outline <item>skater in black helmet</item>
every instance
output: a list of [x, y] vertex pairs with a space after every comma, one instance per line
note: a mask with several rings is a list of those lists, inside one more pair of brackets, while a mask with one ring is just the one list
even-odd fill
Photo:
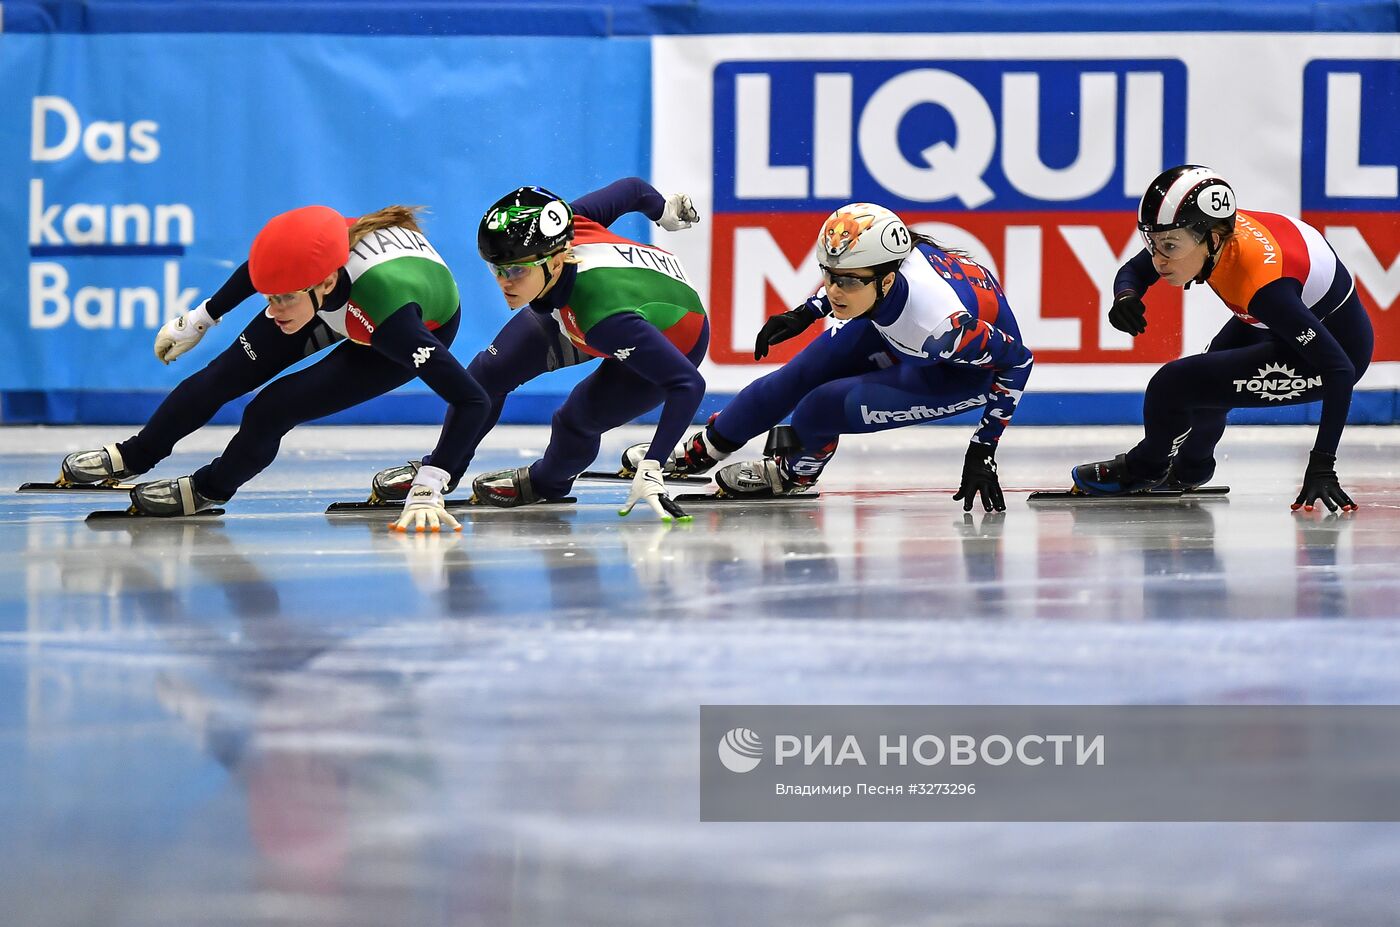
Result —
[[1322, 400], [1322, 411], [1316, 439], [1293, 508], [1312, 511], [1320, 501], [1330, 510], [1353, 511], [1357, 505], [1341, 486], [1334, 465], [1354, 386], [1370, 364], [1374, 340], [1371, 323], [1356, 293], [1352, 277], [1320, 232], [1298, 219], [1274, 213], [1237, 210], [1234, 190], [1218, 173], [1198, 165], [1180, 165], [1154, 179], [1139, 204], [1138, 225], [1147, 247], [1123, 266], [1115, 279], [1115, 299], [1108, 318], [1113, 327], [1137, 337], [1147, 326], [1146, 292], [1159, 279], [1177, 288], [1205, 282], [1233, 314], [1203, 353], [1167, 363], [1151, 378], [1144, 399], [1144, 438], [1136, 447], [1110, 460], [1081, 465], [1071, 472], [1080, 492], [1098, 495], [1126, 494], [1155, 488], [1192, 489], [1210, 480], [1216, 465], [1214, 452], [1232, 408], [1281, 406]]

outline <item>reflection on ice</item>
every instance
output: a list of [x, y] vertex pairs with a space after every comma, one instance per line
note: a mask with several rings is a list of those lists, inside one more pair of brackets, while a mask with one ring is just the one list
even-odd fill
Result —
[[[13, 924], [616, 924], [630, 923], [1247, 924], [1378, 923], [1388, 916], [1400, 837], [1393, 825], [699, 825], [696, 706], [707, 703], [1394, 703], [1399, 697], [1400, 488], [1388, 483], [1396, 438], [1353, 428], [1347, 474], [1365, 508], [1346, 518], [1288, 513], [1289, 477], [1306, 448], [1306, 432], [1241, 432], [1218, 476], [1235, 487], [1228, 501], [1142, 506], [1029, 507], [1013, 492], [1005, 515], [964, 514], [936, 484], [956, 472], [965, 436], [934, 428], [844, 445], [819, 501], [780, 506], [697, 509], [695, 524], [672, 528], [614, 514], [621, 486], [579, 484], [579, 506], [466, 516], [462, 535], [394, 536], [382, 518], [326, 519], [326, 503], [360, 496], [369, 473], [417, 448], [413, 434], [317, 428], [242, 495], [222, 522], [117, 522], [95, 531], [79, 517], [94, 504], [65, 497], [6, 497], [0, 504], [0, 687], [4, 687], [0, 903]], [[1117, 438], [1086, 430], [1052, 440], [1030, 435], [1001, 454], [1005, 486], [1042, 486]], [[46, 433], [5, 444], [0, 479], [14, 483], [52, 469]], [[476, 466], [507, 466], [539, 432], [513, 429]]]

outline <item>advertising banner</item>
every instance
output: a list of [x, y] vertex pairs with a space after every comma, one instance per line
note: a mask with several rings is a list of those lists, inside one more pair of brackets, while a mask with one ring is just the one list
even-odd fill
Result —
[[1142, 247], [1133, 220], [1144, 187], [1166, 166], [1199, 162], [1221, 171], [1234, 185], [1242, 208], [1293, 214], [1319, 227], [1352, 273], [1377, 329], [1376, 360], [1360, 387], [1389, 390], [1400, 384], [1400, 332], [1390, 319], [1400, 292], [1400, 223], [1396, 216], [1400, 134], [1400, 37], [1392, 35], [1216, 34], [956, 35], [772, 35], [657, 38], [653, 66], [653, 175], [658, 185], [690, 191], [711, 221], [702, 234], [677, 235], [675, 248], [707, 293], [715, 324], [708, 379], [713, 390], [732, 391], [794, 355], [817, 331], [777, 347], [762, 364], [752, 361], [753, 338], [766, 316], [797, 305], [819, 285], [814, 239], [824, 217], [846, 201], [872, 201], [892, 208], [916, 228], [987, 263], [999, 276], [1036, 362], [1026, 401], [1046, 392], [1140, 391], [1160, 363], [1201, 350], [1230, 314], [1207, 287], [1151, 289], [1148, 332], [1135, 340], [1106, 324], [1115, 270]]
[[[475, 246], [476, 225], [489, 203], [523, 183], [543, 184], [570, 198], [645, 168], [648, 44], [583, 38], [379, 37], [207, 34], [32, 35], [0, 34], [0, 291], [0, 391], [164, 392], [231, 343], [261, 303], [253, 298], [225, 319], [195, 351], [166, 368], [152, 355], [158, 326], [209, 296], [245, 258], [253, 236], [269, 217], [298, 206], [320, 202], [354, 216], [396, 203], [428, 206], [425, 230], [458, 278], [464, 319], [455, 350], [465, 359], [484, 348], [509, 314]], [[522, 388], [564, 393], [571, 372]], [[649, 223], [637, 216], [618, 224], [623, 234], [648, 235]]]

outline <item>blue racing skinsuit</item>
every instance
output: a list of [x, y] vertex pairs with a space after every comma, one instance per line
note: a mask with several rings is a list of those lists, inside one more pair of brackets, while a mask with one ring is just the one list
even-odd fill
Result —
[[[710, 426], [719, 438], [738, 446], [790, 416], [804, 453], [790, 464], [794, 472], [813, 478], [834, 452], [838, 435], [878, 431], [940, 419], [977, 408], [984, 412], [973, 441], [994, 446], [1012, 417], [1030, 373], [1034, 356], [1020, 341], [1019, 329], [998, 280], [986, 269], [965, 256], [920, 242], [900, 266], [893, 286], [873, 310], [821, 335], [784, 366], [745, 387]], [[824, 288], [806, 302], [805, 309], [819, 317], [831, 314]]]

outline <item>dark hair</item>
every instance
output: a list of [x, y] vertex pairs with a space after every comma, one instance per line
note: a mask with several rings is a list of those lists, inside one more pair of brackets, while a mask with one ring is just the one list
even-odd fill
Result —
[[911, 230], [910, 233], [913, 245], [926, 244], [945, 252], [945, 253], [957, 255], [970, 258], [970, 256], [965, 250], [948, 247], [935, 239], [923, 233], [915, 232]]

